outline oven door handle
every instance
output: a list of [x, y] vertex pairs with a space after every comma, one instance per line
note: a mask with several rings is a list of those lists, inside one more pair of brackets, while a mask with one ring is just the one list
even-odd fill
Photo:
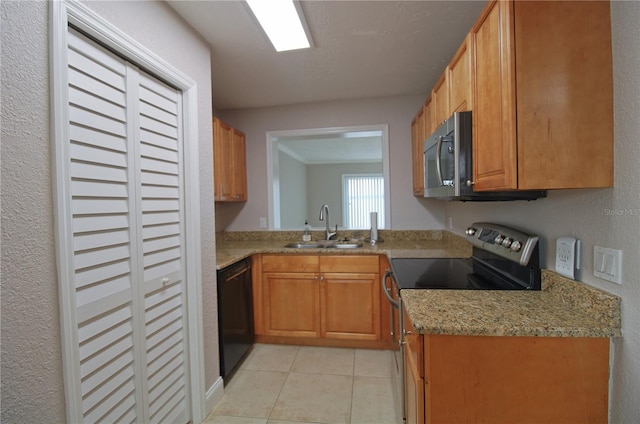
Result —
[[392, 271], [388, 269], [385, 273], [381, 281], [382, 289], [386, 297], [391, 304], [394, 308], [399, 308], [399, 302], [393, 299], [390, 293], [391, 288], [387, 286], [387, 279], [393, 276], [393, 272]]

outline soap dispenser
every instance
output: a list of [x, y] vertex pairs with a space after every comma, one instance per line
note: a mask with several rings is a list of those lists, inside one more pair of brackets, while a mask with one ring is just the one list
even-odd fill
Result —
[[302, 239], [305, 242], [311, 241], [311, 229], [309, 225], [307, 220], [305, 220], [305, 225], [304, 223]]

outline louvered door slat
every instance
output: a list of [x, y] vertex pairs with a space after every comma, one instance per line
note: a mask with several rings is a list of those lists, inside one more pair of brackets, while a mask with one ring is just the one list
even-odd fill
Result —
[[143, 220], [143, 230], [149, 226], [157, 225], [170, 224], [176, 224], [180, 222], [180, 216], [179, 212], [171, 211], [172, 212], [155, 213], [151, 214], [151, 213], [144, 214], [142, 218]]
[[142, 188], [142, 194], [144, 198], [151, 199], [171, 199], [179, 197], [179, 191], [178, 187], [171, 187], [155, 186], [147, 185]]
[[[90, 75], [86, 73], [79, 72], [78, 70], [74, 69], [74, 65], [79, 67], [82, 64], [72, 62], [73, 57], [70, 57], [69, 80], [71, 86], [89, 91], [99, 98], [110, 101], [112, 104], [125, 105], [124, 84], [124, 80], [122, 77], [118, 77], [121, 81], [109, 84], [94, 77], [96, 74]], [[105, 74], [109, 71], [103, 69], [101, 73]]]
[[145, 103], [150, 104], [157, 108], [159, 108], [173, 115], [173, 118], [166, 118], [175, 120], [178, 113], [178, 105], [176, 91], [163, 84], [156, 80], [151, 79], [147, 79], [140, 82], [140, 100]]
[[171, 120], [175, 120], [175, 113], [171, 113], [164, 110], [160, 108], [155, 105], [144, 102], [140, 102], [140, 113], [146, 117], [155, 120], [162, 122], [167, 122]]
[[117, 121], [125, 122], [126, 118], [126, 111], [122, 105], [115, 104], [99, 97], [96, 97], [94, 93], [88, 93], [78, 88], [71, 87], [69, 91], [69, 100], [70, 104], [86, 109], [93, 110], [100, 110], [100, 114], [105, 115]]
[[78, 296], [78, 306], [76, 312], [79, 322], [85, 322], [100, 315], [112, 312], [118, 308], [126, 306], [128, 307], [131, 301], [132, 294], [131, 290], [128, 288], [126, 289], [114, 292], [110, 290], [104, 290], [109, 296], [105, 296], [98, 300], [91, 300], [95, 298], [92, 293], [88, 293], [85, 297]]
[[129, 261], [121, 261], [119, 262], [111, 263], [95, 269], [85, 269], [76, 273], [76, 278], [77, 288], [81, 289], [88, 285], [103, 284], [109, 284], [108, 290], [112, 292], [118, 291], [118, 283], [115, 278], [119, 276], [122, 280], [121, 285], [120, 284], [121, 289], [128, 289], [131, 284], [129, 280], [129, 275], [131, 270]]
[[93, 180], [105, 182], [110, 182], [127, 183], [127, 176], [126, 169], [107, 166], [99, 166], [95, 164], [86, 163], [72, 162], [70, 165], [70, 170], [72, 178], [78, 179]]
[[173, 126], [166, 123], [154, 120], [145, 116], [141, 115], [140, 120], [141, 127], [150, 132], [164, 135], [168, 137], [178, 139], [178, 132], [177, 128]]
[[180, 230], [179, 225], [174, 223], [168, 223], [170, 224], [160, 225], [148, 226], [143, 229], [143, 236], [145, 240], [153, 239], [153, 238], [170, 236], [179, 234]]
[[73, 160], [112, 166], [113, 167], [125, 168], [127, 165], [126, 161], [127, 159], [126, 155], [122, 152], [104, 149], [97, 149], [91, 146], [73, 143], [70, 147], [70, 153]]
[[142, 161], [142, 167], [145, 172], [154, 172], [167, 174], [174, 175], [178, 175], [178, 165], [175, 163], [166, 161], [151, 159], [143, 156]]
[[124, 138], [110, 134], [93, 130], [76, 125], [69, 125], [70, 141], [91, 145], [97, 146], [103, 149], [108, 149], [120, 152], [126, 152], [126, 141]]
[[143, 157], [155, 158], [159, 160], [170, 161], [175, 161], [175, 150], [172, 150], [152, 144], [142, 142], [140, 148], [140, 152]]
[[74, 239], [74, 251], [79, 251], [91, 249], [104, 248], [111, 246], [129, 243], [129, 232], [125, 230], [115, 230], [108, 233], [86, 233], [77, 235]]
[[101, 231], [109, 229], [117, 229], [128, 228], [129, 222], [127, 215], [122, 215], [116, 216], [112, 215], [108, 216], [95, 216], [79, 216], [73, 217], [72, 224], [72, 229], [74, 233], [79, 233], [95, 231]]
[[153, 132], [145, 130], [147, 129], [142, 128], [140, 132], [140, 139], [141, 143], [147, 144], [159, 147], [176, 152], [178, 149], [175, 138], [173, 138], [160, 134]]
[[70, 104], [69, 111], [69, 116], [72, 123], [82, 126], [94, 128], [96, 131], [122, 137], [126, 137], [126, 126], [124, 122], [117, 119], [117, 117], [111, 117], [80, 108]]

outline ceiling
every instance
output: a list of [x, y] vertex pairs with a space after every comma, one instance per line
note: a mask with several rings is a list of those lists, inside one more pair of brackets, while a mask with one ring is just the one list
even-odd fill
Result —
[[337, 133], [327, 134], [319, 134], [311, 133], [307, 135], [299, 135], [286, 137], [277, 137], [278, 148], [285, 153], [302, 163], [307, 164], [365, 163], [383, 163], [382, 141], [382, 131], [342, 131]]
[[245, 3], [240, 0], [200, 0], [196, 1], [174, 0], [167, 2], [208, 41], [212, 50], [212, 75], [213, 105], [216, 110], [251, 108], [336, 100], [355, 99], [427, 93], [437, 80], [484, 7], [485, 1], [378, 1], [302, 0], [300, 4], [315, 46], [311, 49], [277, 53], [257, 24]]

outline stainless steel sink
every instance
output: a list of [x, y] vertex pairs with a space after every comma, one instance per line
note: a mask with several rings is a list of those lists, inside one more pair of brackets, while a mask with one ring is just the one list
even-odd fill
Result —
[[294, 243], [290, 243], [284, 246], [287, 248], [302, 249], [309, 248], [318, 248], [325, 247], [318, 244], [319, 243], [309, 242], [296, 242]]
[[340, 241], [317, 241], [315, 242], [296, 242], [290, 243], [285, 245], [285, 248], [301, 249], [322, 248], [327, 248], [350, 249], [359, 248], [363, 246], [362, 242]]
[[363, 244], [359, 242], [349, 242], [339, 241], [334, 243], [331, 247], [342, 249], [350, 249], [359, 248], [363, 246]]

